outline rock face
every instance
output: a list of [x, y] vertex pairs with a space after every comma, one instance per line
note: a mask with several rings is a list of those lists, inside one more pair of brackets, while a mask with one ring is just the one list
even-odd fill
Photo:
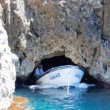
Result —
[[[6, 110], [10, 104], [13, 92], [15, 87], [14, 82], [15, 84], [15, 73], [17, 69], [17, 77], [18, 77], [24, 80], [29, 76], [35, 67], [35, 65], [43, 59], [47, 58], [51, 58], [55, 56], [63, 55], [69, 58], [76, 64], [87, 68], [90, 75], [97, 79], [110, 84], [110, 0], [0, 0], [0, 109]], [[17, 57], [10, 52], [16, 53]], [[3, 24], [4, 22], [4, 28], [2, 24]], [[8, 33], [8, 38], [6, 37]], [[7, 45], [9, 41], [9, 46]], [[11, 51], [10, 50], [11, 47]], [[16, 65], [16, 69], [15, 68]]]
[[110, 1], [108, 0], [104, 0], [104, 21], [103, 30], [106, 38], [109, 38], [110, 41], [110, 37], [106, 37], [106, 36], [110, 36]]
[[110, 4], [109, 0], [8, 0], [2, 1], [2, 6], [5, 13], [1, 15], [5, 23], [5, 27], [8, 33], [9, 37], [9, 42], [11, 49], [19, 58], [19, 65], [15, 68], [17, 68], [17, 76], [24, 79], [29, 76], [29, 75], [33, 70], [37, 61], [37, 63], [43, 59], [48, 58], [59, 55], [64, 55], [72, 60], [76, 64], [88, 68], [88, 72], [95, 78], [105, 82], [110, 83], [110, 25], [109, 27], [110, 19], [110, 14], [109, 12], [110, 8]]
[[8, 37], [6, 32], [2, 24], [1, 18], [0, 20], [0, 110], [5, 110], [9, 107], [11, 103], [12, 93], [14, 92], [15, 86], [16, 73], [15, 64], [17, 59], [17, 55], [16, 57], [14, 54], [12, 54], [8, 45]]

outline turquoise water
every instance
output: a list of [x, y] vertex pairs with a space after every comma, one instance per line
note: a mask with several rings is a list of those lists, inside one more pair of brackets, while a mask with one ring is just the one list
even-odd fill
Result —
[[34, 89], [26, 87], [21, 87], [16, 89], [15, 95], [22, 96], [28, 98], [29, 102], [25, 107], [29, 108], [31, 110], [110, 110], [110, 89], [99, 88], [95, 87], [87, 88], [88, 87], [82, 88], [74, 87], [66, 88], [68, 87], [60, 88], [39, 88], [39, 87], [35, 89], [34, 87]]

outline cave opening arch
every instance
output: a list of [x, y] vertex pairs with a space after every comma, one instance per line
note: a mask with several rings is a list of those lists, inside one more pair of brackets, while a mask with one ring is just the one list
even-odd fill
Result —
[[[50, 69], [54, 67], [66, 65], [70, 65], [81, 66], [76, 64], [72, 61], [72, 60], [64, 55], [58, 55], [60, 56], [55, 56], [47, 58], [42, 59], [40, 62], [42, 64], [44, 72], [45, 70], [46, 72], [49, 68]], [[93, 85], [93, 83], [97, 84], [98, 81], [91, 76], [89, 74], [87, 70], [87, 68], [82, 67], [85, 69], [85, 73], [83, 77], [81, 82], [88, 83], [92, 83]], [[35, 67], [32, 73], [31, 73], [29, 77], [26, 81], [25, 84], [27, 85], [31, 85], [36, 84], [36, 80], [35, 82], [34, 77]]]
[[68, 58], [63, 55], [59, 56], [57, 56], [49, 58], [48, 58], [41, 60], [41, 64], [43, 65], [43, 70], [45, 71], [53, 67], [61, 66], [66, 65], [75, 65], [70, 58]]

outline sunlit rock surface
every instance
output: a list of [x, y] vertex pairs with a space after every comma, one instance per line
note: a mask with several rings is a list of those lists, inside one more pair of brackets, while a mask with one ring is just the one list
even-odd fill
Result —
[[12, 97], [12, 93], [13, 93], [15, 89], [15, 85], [16, 73], [15, 64], [17, 60], [17, 56], [11, 53], [10, 49], [8, 45], [8, 37], [6, 32], [2, 24], [1, 18], [0, 20], [0, 110], [8, 110], [6, 109], [10, 106]]
[[89, 75], [90, 74], [97, 79], [105, 82], [110, 83], [110, 28], [109, 24], [110, 18], [110, 14], [109, 12], [110, 8], [110, 4], [109, 0], [7, 0], [3, 1], [3, 5], [5, 12], [2, 17], [9, 36], [9, 43], [12, 50], [19, 58], [19, 65], [15, 68], [17, 68], [17, 77], [24, 79], [29, 76], [33, 70], [35, 66], [35, 62], [38, 62], [45, 58], [48, 58], [59, 55], [64, 55], [72, 60], [76, 64], [88, 68]]

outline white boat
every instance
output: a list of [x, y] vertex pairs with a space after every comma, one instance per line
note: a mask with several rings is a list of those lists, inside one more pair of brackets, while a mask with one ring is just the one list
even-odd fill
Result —
[[48, 85], [52, 86], [50, 85], [59, 86], [73, 86], [75, 84], [81, 83], [80, 82], [84, 74], [84, 71], [86, 71], [82, 68], [77, 66], [69, 65], [64, 65], [66, 66], [61, 66], [55, 67], [46, 71], [44, 74], [37, 79], [36, 84], [41, 85]]

